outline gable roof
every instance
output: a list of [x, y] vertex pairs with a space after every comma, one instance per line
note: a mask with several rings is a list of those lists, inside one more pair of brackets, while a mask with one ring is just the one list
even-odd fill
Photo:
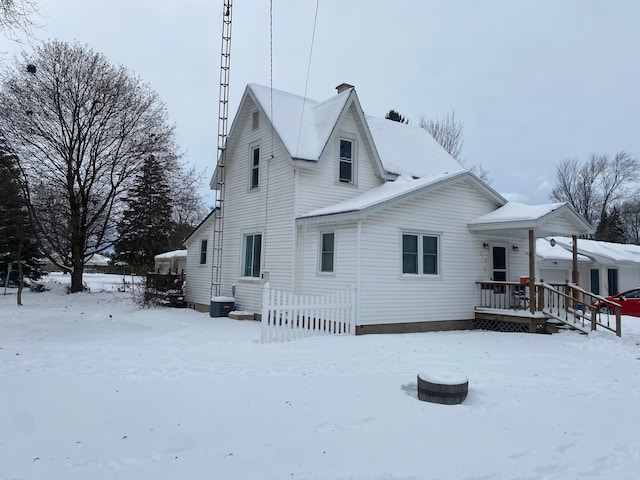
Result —
[[198, 224], [188, 236], [184, 239], [182, 243], [186, 246], [191, 240], [198, 233], [208, 224], [210, 220], [215, 218], [215, 213], [217, 206]]
[[507, 202], [503, 197], [472, 173], [466, 170], [415, 179], [401, 177], [392, 182], [387, 182], [360, 195], [329, 206], [317, 209], [299, 217], [297, 221], [301, 223], [319, 223], [341, 221], [345, 221], [355, 218], [361, 218], [373, 211], [386, 207], [415, 195], [420, 194], [463, 179], [469, 180], [487, 196], [499, 206]]
[[[241, 104], [241, 108], [247, 97], [252, 98], [265, 116], [273, 125], [275, 133], [287, 150], [291, 158], [297, 160], [318, 161], [327, 145], [340, 120], [351, 106], [355, 106], [355, 110], [362, 123], [365, 136], [371, 145], [373, 156], [381, 171], [380, 175], [390, 180], [398, 176], [422, 177], [464, 171], [463, 167], [448, 154], [433, 138], [426, 130], [419, 127], [364, 115], [354, 88], [350, 88], [321, 102], [279, 90], [255, 84], [248, 84]], [[234, 131], [235, 120], [230, 135]]]
[[[534, 230], [537, 236], [543, 236], [573, 234], [581, 235], [593, 233], [593, 228], [567, 203], [557, 203], [537, 205], [527, 205], [515, 202], [509, 202], [498, 209], [470, 222], [468, 227], [472, 231], [484, 232], [497, 231], [514, 234], [518, 233], [522, 235], [524, 231]], [[563, 222], [552, 222], [558, 219]]]

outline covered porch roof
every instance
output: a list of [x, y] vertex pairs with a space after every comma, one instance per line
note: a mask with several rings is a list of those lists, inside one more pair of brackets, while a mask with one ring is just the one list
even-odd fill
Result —
[[536, 238], [557, 235], [584, 235], [593, 233], [593, 228], [567, 203], [556, 203], [537, 205], [528, 205], [515, 202], [509, 202], [501, 207], [468, 223], [469, 231], [498, 234], [504, 237], [515, 238], [527, 238], [531, 230]]

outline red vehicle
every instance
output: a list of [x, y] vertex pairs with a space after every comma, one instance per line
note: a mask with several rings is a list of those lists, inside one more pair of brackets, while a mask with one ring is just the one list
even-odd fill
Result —
[[[618, 304], [621, 306], [621, 315], [640, 316], [640, 287], [619, 293], [615, 295], [604, 297], [608, 300]], [[595, 305], [602, 313], [613, 313], [613, 309], [605, 303], [596, 303]]]

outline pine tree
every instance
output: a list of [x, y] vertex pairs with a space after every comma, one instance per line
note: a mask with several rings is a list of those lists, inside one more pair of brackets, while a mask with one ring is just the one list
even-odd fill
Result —
[[43, 275], [40, 260], [44, 257], [37, 243], [30, 219], [26, 199], [24, 195], [17, 165], [17, 159], [8, 146], [4, 137], [0, 132], [0, 184], [2, 188], [0, 192], [0, 276], [3, 280], [2, 286], [6, 285], [7, 276], [10, 276], [10, 272], [15, 272], [19, 283], [17, 298], [18, 305], [22, 305], [22, 292], [25, 282], [25, 278], [36, 280]]
[[626, 243], [627, 240], [623, 221], [620, 213], [617, 207], [613, 207], [610, 213], [604, 212], [598, 225], [595, 235], [595, 240], [617, 243]]
[[398, 112], [393, 109], [392, 109], [385, 115], [385, 119], [391, 120], [394, 121], [401, 123], [407, 124], [409, 123], [408, 119], [407, 119]]
[[141, 171], [136, 178], [133, 186], [126, 200], [127, 207], [118, 226], [119, 239], [115, 243], [116, 259], [125, 261], [137, 271], [143, 273], [154, 269], [154, 256], [169, 249], [173, 226], [171, 219], [173, 206], [171, 200], [170, 189], [163, 163], [153, 155], [149, 155], [145, 160]]

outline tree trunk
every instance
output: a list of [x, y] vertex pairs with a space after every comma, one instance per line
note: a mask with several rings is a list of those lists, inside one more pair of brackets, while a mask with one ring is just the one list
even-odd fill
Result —
[[83, 265], [82, 264], [78, 265], [74, 265], [73, 271], [71, 273], [71, 282], [70, 293], [82, 292], [84, 290], [83, 281]]
[[24, 285], [24, 281], [23, 268], [22, 263], [20, 258], [20, 254], [18, 254], [18, 266], [19, 284], [17, 294], [17, 304], [18, 306], [22, 306], [21, 297], [22, 299], [22, 293]]

